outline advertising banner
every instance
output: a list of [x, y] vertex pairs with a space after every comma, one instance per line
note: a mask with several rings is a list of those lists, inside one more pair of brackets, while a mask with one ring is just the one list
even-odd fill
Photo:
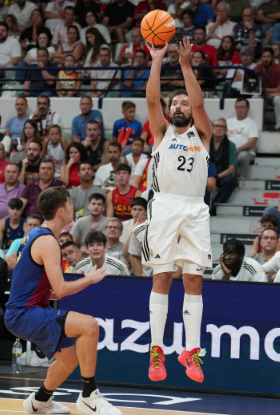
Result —
[[[186, 376], [184, 368], [176, 359], [183, 349], [185, 341], [182, 314], [184, 291], [182, 281], [174, 279], [169, 297], [169, 311], [164, 340], [166, 360], [167, 378], [157, 386], [196, 388], [201, 390], [240, 391], [245, 392], [280, 393], [280, 285], [276, 284], [232, 283], [216, 281], [203, 281], [203, 297], [204, 305], [201, 338], [201, 347], [207, 350], [202, 366], [205, 377], [203, 384], [195, 383]], [[77, 294], [61, 299], [59, 305], [61, 309], [76, 311], [94, 316], [100, 325], [100, 337], [98, 347], [97, 379], [100, 381], [147, 385], [153, 384], [148, 378], [150, 340], [149, 317], [149, 298], [153, 280], [146, 278], [106, 277], [102, 282], [91, 286]], [[64, 274], [67, 281], [78, 279], [77, 275]], [[79, 377], [78, 371], [73, 376]]]

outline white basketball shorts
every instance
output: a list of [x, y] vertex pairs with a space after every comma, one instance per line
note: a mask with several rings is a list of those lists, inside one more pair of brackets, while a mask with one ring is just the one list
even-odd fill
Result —
[[149, 223], [143, 243], [142, 252], [142, 259], [144, 264], [151, 267], [174, 262], [181, 267], [184, 261], [189, 261], [202, 267], [212, 267], [212, 257], [210, 237], [209, 216], [209, 208], [204, 202], [203, 198], [194, 198], [161, 193], [155, 193], [154, 198], [148, 203], [148, 219]]

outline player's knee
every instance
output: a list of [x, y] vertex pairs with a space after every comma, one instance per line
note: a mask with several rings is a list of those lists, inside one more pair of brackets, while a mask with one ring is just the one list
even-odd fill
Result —
[[92, 317], [91, 316], [88, 320], [87, 325], [87, 334], [92, 336], [94, 337], [99, 336], [99, 326], [97, 321]]
[[169, 292], [170, 286], [172, 282], [173, 278], [173, 272], [165, 272], [153, 276], [153, 291], [159, 293], [165, 293], [166, 291]]

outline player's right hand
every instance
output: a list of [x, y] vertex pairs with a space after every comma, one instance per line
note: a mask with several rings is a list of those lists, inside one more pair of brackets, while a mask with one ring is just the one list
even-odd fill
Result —
[[145, 42], [148, 49], [149, 49], [150, 53], [151, 57], [152, 55], [153, 60], [160, 59], [162, 60], [164, 57], [166, 53], [169, 46], [168, 42], [167, 41], [163, 47], [158, 47], [152, 46], [147, 42]]
[[84, 271], [81, 272], [85, 275], [84, 276], [90, 279], [90, 283], [93, 284], [100, 282], [105, 277], [108, 275], [106, 267], [105, 269], [101, 268], [97, 269], [97, 266], [94, 266], [93, 270], [89, 273], [87, 273]]

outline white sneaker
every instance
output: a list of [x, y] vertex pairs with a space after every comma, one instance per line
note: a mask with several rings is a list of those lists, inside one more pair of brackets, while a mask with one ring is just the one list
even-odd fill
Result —
[[98, 389], [91, 393], [90, 397], [84, 399], [81, 392], [76, 404], [78, 409], [83, 412], [91, 414], [100, 415], [122, 415], [124, 414], [105, 399], [100, 393]]
[[24, 408], [30, 412], [30, 413], [43, 414], [69, 414], [72, 412], [69, 408], [58, 403], [53, 400], [53, 396], [46, 402], [37, 401], [35, 398], [35, 392], [33, 392], [24, 402], [23, 404]]

